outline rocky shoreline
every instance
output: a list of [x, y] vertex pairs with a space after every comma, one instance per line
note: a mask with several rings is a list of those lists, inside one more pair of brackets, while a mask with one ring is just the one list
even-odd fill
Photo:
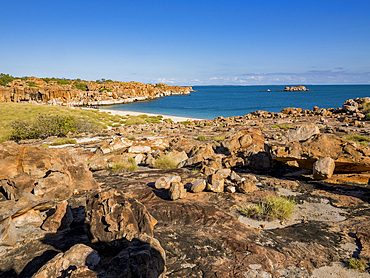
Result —
[[[337, 273], [343, 277], [369, 277], [368, 269], [370, 257], [370, 121], [366, 115], [370, 98], [347, 100], [341, 108], [304, 110], [297, 108], [285, 108], [279, 113], [256, 111], [244, 116], [227, 118], [219, 117], [213, 120], [196, 120], [179, 123], [171, 122], [117, 127], [98, 135], [70, 135], [78, 143], [57, 148], [44, 148], [56, 138], [1, 143], [0, 151], [0, 277], [322, 277], [322, 272]], [[294, 201], [295, 207], [292, 217], [274, 220], [255, 217], [241, 213], [243, 207], [259, 204], [268, 198], [285, 197]], [[351, 260], [365, 261], [365, 272], [347, 269]], [[137, 167], [138, 171], [130, 171], [129, 165]]]
[[171, 95], [176, 95], [189, 94], [193, 91], [191, 87], [170, 86], [162, 83], [154, 84], [146, 84], [135, 82], [131, 82], [107, 81], [99, 83], [92, 81], [62, 80], [69, 84], [59, 85], [57, 81], [49, 81], [47, 82], [42, 79], [34, 77], [28, 77], [26, 80], [16, 79], [6, 84], [6, 87], [0, 85], [0, 102], [26, 102], [43, 103], [55, 105], [78, 106], [100, 106], [129, 103], [153, 99]]

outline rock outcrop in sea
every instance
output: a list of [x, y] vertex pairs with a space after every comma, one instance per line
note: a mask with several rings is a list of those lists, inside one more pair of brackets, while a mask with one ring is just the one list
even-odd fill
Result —
[[[370, 262], [370, 146], [370, 121], [364, 115], [362, 108], [370, 99], [348, 100], [341, 108], [304, 110], [296, 108], [286, 108], [280, 113], [256, 111], [245, 116], [179, 123], [168, 122], [118, 127], [107, 131], [104, 136], [87, 136], [77, 144], [56, 149], [43, 147], [53, 138], [0, 143], [0, 277], [309, 277], [314, 273], [318, 278], [324, 272], [330, 274], [330, 267], [336, 266], [335, 271], [341, 277], [359, 277], [367, 274], [346, 268], [350, 260]], [[276, 220], [269, 213], [261, 214], [246, 208], [256, 208], [266, 200], [282, 199], [295, 201], [294, 212], [288, 217], [279, 216]], [[128, 160], [135, 161], [140, 169], [135, 172], [112, 170], [114, 164]], [[165, 158], [176, 163], [169, 169], [155, 169], [156, 161]]]

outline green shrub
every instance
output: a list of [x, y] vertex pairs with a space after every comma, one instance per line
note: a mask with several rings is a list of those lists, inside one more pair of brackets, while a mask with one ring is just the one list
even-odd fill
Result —
[[106, 91], [109, 92], [113, 92], [111, 90], [106, 88], [103, 88], [98, 91], [100, 92]]
[[12, 129], [10, 134], [9, 139], [16, 141], [30, 139], [35, 139], [39, 138], [44, 139], [51, 136], [65, 137], [67, 133], [96, 132], [102, 128], [98, 124], [87, 121], [70, 116], [52, 115], [40, 114], [33, 120], [19, 120], [13, 121], [8, 124]]
[[209, 140], [209, 137], [208, 137], [204, 135], [199, 135], [196, 139], [196, 140], [203, 141]]
[[366, 119], [370, 120], [370, 112], [366, 115]]
[[7, 84], [8, 83], [14, 80], [16, 78], [8, 74], [1, 73], [0, 76], [0, 85], [2, 86], [6, 86]]
[[179, 123], [182, 124], [185, 126], [189, 125], [191, 122], [192, 121], [183, 121]]
[[66, 138], [60, 138], [58, 139], [56, 139], [53, 143], [52, 141], [51, 145], [54, 146], [69, 144], [75, 144], [77, 143], [76, 139]]
[[366, 146], [369, 141], [370, 143], [370, 137], [363, 136], [359, 135], [345, 135], [344, 137], [345, 139], [353, 141], [361, 144]]
[[145, 119], [142, 118], [137, 116], [133, 116], [129, 118], [125, 121], [125, 125], [131, 125], [146, 124], [146, 123]]
[[[48, 83], [50, 82], [48, 81], [56, 81], [58, 85], [66, 85], [71, 84], [71, 81], [64, 78], [57, 78], [51, 77], [53, 78], [40, 78], [43, 80]], [[81, 81], [80, 78], [79, 80]]]
[[291, 129], [294, 128], [290, 126], [285, 124], [278, 124], [271, 127], [273, 128], [285, 130], [287, 129]]
[[30, 87], [40, 87], [36, 85], [35, 82], [27, 82], [27, 85]]
[[261, 218], [266, 220], [285, 219], [290, 218], [295, 206], [295, 202], [287, 198], [283, 197], [267, 197], [264, 201], [256, 205], [252, 205], [248, 207], [243, 208], [239, 210], [240, 213], [252, 218]]
[[360, 259], [351, 258], [348, 263], [348, 267], [351, 269], [355, 269], [359, 271], [364, 272], [368, 266], [368, 261], [362, 258]]
[[220, 136], [212, 138], [214, 141], [219, 142], [220, 142], [224, 139], [225, 139], [226, 136], [224, 135], [222, 136]]
[[177, 168], [177, 164], [178, 165], [175, 161], [171, 159], [166, 155], [165, 155], [156, 159], [154, 163], [155, 168], [164, 169], [168, 169]]
[[[169, 118], [163, 119], [164, 123], [165, 122], [173, 123], [173, 120]], [[370, 114], [370, 113], [369, 112], [369, 114]]]
[[110, 169], [111, 171], [115, 173], [122, 172], [132, 172], [137, 171], [138, 167], [136, 163], [134, 158], [130, 157], [127, 157], [128, 161], [126, 162], [127, 161], [118, 162], [114, 163]]
[[78, 89], [83, 91], [87, 91], [88, 89], [87, 84], [79, 82], [76, 81], [73, 85]]

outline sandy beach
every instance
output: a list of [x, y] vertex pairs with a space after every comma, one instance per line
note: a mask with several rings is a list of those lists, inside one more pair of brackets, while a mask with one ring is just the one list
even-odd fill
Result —
[[[159, 115], [163, 116], [163, 119], [172, 119], [172, 121], [176, 122], [180, 122], [190, 120], [204, 120], [204, 119], [188, 117], [184, 117], [168, 115], [158, 114], [142, 112], [134, 111], [119, 110], [107, 109], [98, 109], [99, 111], [104, 112], [110, 113], [113, 115], [125, 116], [129, 115], [134, 116], [145, 115], [143, 114], [150, 116], [159, 116]], [[86, 109], [91, 109], [89, 108], [83, 108]]]

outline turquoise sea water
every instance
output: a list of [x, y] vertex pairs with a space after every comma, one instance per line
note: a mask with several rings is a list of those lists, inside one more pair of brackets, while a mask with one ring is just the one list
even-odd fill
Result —
[[[241, 116], [257, 110], [263, 110], [271, 112], [279, 112], [286, 107], [299, 107], [305, 109], [312, 109], [314, 105], [323, 108], [336, 108], [341, 107], [345, 100], [352, 98], [363, 97], [370, 97], [370, 85], [307, 85], [305, 87], [313, 91], [303, 92], [281, 92], [285, 86], [194, 86], [193, 89], [197, 91], [189, 95], [169, 96], [154, 100], [118, 105], [101, 107], [109, 109], [135, 111], [168, 115], [209, 119], [213, 119], [219, 116], [229, 117], [232, 116]], [[268, 90], [269, 88], [271, 92], [259, 92]]]

